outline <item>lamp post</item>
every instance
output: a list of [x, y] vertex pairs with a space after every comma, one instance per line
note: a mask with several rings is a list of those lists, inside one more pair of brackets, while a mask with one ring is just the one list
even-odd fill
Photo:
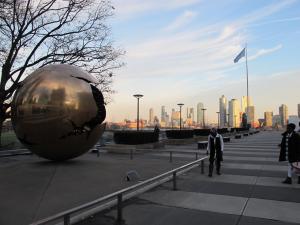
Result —
[[227, 113], [226, 116], [227, 114], [227, 127], [229, 127], [229, 115], [231, 114]]
[[220, 117], [220, 112], [216, 112], [218, 117], [218, 128], [220, 128], [220, 118], [219, 115]]
[[208, 110], [205, 108], [200, 109], [203, 111], [203, 128], [205, 128], [205, 110]]
[[185, 104], [181, 103], [176, 104], [180, 107], [180, 131], [182, 126], [181, 124], [182, 122], [181, 123], [182, 119], [181, 116], [181, 112], [182, 106]]
[[136, 95], [132, 95], [136, 98], [137, 98], [137, 131], [139, 131], [139, 99], [143, 97], [143, 95], [139, 94], [134, 94]]

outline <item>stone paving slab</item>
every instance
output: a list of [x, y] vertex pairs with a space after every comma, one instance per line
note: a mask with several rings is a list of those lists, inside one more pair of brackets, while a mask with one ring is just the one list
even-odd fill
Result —
[[232, 196], [201, 193], [190, 192], [182, 191], [178, 191], [156, 190], [158, 191], [149, 192], [141, 195], [139, 198], [158, 204], [189, 209], [193, 209], [205, 211], [215, 212], [228, 214], [239, 215], [241, 214], [248, 198]]
[[253, 198], [251, 199], [250, 199], [243, 214], [244, 215], [254, 217], [271, 219], [278, 220], [295, 223], [300, 223], [300, 215], [299, 211], [300, 207], [300, 203], [295, 203], [279, 201], [269, 200], [257, 199]]

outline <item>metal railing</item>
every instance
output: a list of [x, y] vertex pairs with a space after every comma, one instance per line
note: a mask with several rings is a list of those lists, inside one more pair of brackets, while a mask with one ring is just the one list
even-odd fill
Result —
[[176, 177], [182, 173], [193, 168], [200, 163], [201, 169], [201, 173], [204, 174], [204, 160], [208, 158], [207, 156], [199, 159], [167, 172], [154, 177], [129, 187], [110, 194], [95, 200], [71, 209], [67, 210], [44, 219], [38, 221], [29, 225], [42, 225], [57, 221], [62, 219], [64, 225], [71, 225], [71, 216], [76, 214], [85, 210], [91, 209], [93, 207], [99, 206], [101, 203], [104, 204], [108, 201], [113, 199], [117, 199], [117, 223], [121, 224], [123, 220], [122, 211], [122, 205], [125, 195], [128, 195], [133, 192], [151, 185], [156, 184], [150, 188], [153, 188], [172, 179], [173, 181], [173, 190], [177, 190], [177, 182]]

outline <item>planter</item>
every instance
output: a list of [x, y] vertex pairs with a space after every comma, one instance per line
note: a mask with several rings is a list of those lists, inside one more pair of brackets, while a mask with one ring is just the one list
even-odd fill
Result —
[[184, 139], [193, 138], [194, 133], [193, 130], [166, 130], [166, 135], [168, 139]]
[[158, 142], [159, 134], [158, 132], [148, 131], [115, 131], [114, 134], [113, 138], [115, 143], [117, 144], [134, 145], [146, 144], [151, 143]]

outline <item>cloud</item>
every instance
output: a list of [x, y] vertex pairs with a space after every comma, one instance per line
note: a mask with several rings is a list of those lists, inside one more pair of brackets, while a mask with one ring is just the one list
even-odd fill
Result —
[[254, 60], [259, 57], [265, 55], [270, 54], [276, 51], [277, 51], [283, 47], [282, 44], [280, 44], [272, 48], [266, 49], [262, 49], [258, 50], [255, 54], [247, 58], [250, 60]]
[[146, 12], [157, 11], [167, 11], [189, 6], [196, 4], [200, 2], [200, 0], [183, 0], [185, 1], [179, 0], [150, 0], [146, 1], [136, 0], [113, 0], [112, 2], [116, 9], [116, 13], [119, 17], [124, 18], [132, 18], [140, 15]]
[[192, 11], [188, 11], [190, 10], [186, 11], [174, 20], [170, 25], [165, 28], [165, 31], [170, 31], [177, 30], [177, 29], [182, 27], [186, 25], [194, 19], [197, 15], [197, 13]]

